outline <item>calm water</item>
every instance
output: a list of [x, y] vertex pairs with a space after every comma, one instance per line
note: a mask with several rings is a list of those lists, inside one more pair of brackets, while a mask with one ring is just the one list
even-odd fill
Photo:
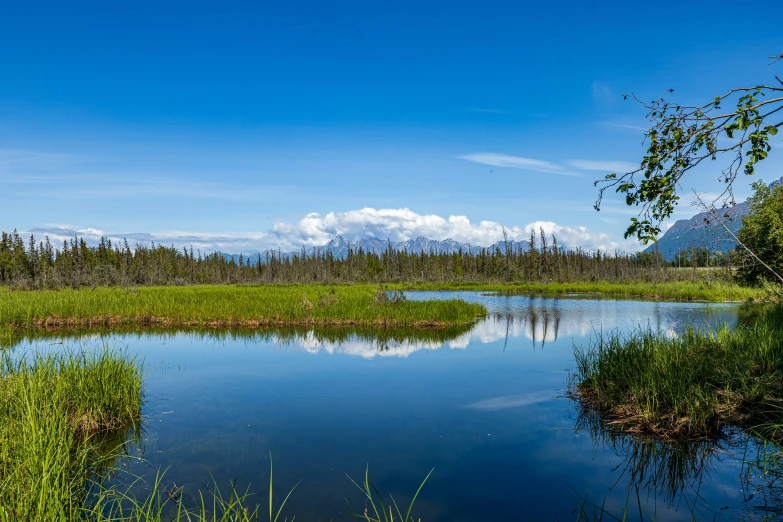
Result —
[[[676, 451], [674, 447], [607, 435], [591, 418], [580, 417], [574, 403], [563, 396], [575, 344], [586, 344], [594, 332], [650, 326], [675, 336], [686, 324], [736, 323], [736, 305], [612, 300], [570, 297], [493, 296], [460, 292], [457, 296], [485, 304], [491, 316], [468, 331], [449, 332], [451, 339], [414, 340], [403, 333], [380, 340], [368, 333], [346, 336], [335, 332], [214, 337], [192, 333], [108, 336], [109, 341], [138, 352], [148, 364], [143, 452], [150, 469], [135, 465], [136, 473], [169, 467], [168, 478], [192, 489], [209, 485], [210, 473], [223, 485], [233, 478], [263, 494], [268, 482], [269, 452], [273, 452], [276, 490], [279, 496], [301, 479], [288, 512], [299, 521], [345, 519], [346, 498], [363, 507], [359, 493], [345, 475], [360, 479], [369, 463], [371, 479], [380, 491], [407, 500], [430, 469], [435, 469], [417, 504], [416, 515], [427, 521], [534, 520], [575, 520], [573, 512], [584, 496], [618, 515], [627, 504], [633, 518], [665, 520], [689, 519], [692, 504], [699, 518], [735, 519], [760, 499], [746, 501], [739, 462], [744, 446], [739, 435], [720, 442]], [[410, 293], [409, 299], [450, 298], [454, 293]], [[52, 343], [44, 339], [24, 342], [20, 349]]]

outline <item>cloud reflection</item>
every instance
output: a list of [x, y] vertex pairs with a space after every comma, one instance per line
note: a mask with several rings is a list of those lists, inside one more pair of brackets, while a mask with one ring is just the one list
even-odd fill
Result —
[[468, 404], [464, 406], [465, 408], [486, 411], [495, 411], [528, 406], [534, 404], [551, 400], [553, 397], [551, 392], [538, 392], [519, 395], [501, 396], [483, 400]]

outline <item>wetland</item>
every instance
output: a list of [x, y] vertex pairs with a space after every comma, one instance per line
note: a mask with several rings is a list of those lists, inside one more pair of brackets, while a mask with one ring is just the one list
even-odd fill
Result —
[[[632, 520], [735, 519], [751, 513], [755, 517], [778, 513], [777, 485], [762, 468], [769, 463], [762, 440], [731, 426], [710, 440], [675, 442], [619, 432], [568, 397], [569, 377], [575, 369], [575, 347], [586, 346], [601, 333], [626, 333], [648, 328], [674, 340], [693, 325], [709, 328], [738, 324], [739, 304], [607, 299], [592, 295], [505, 295], [476, 292], [407, 292], [407, 302], [461, 299], [488, 312], [478, 321], [439, 329], [290, 327], [253, 329], [97, 327], [66, 331], [16, 330], [3, 342], [11, 356], [65, 350], [113, 350], [131, 355], [144, 366], [140, 429], [125, 448], [122, 470], [153, 482], [159, 470], [187, 496], [210, 491], [214, 484], [259, 493], [247, 501], [266, 507], [271, 453], [274, 457], [275, 506], [279, 505], [292, 486], [297, 485], [282, 513], [298, 520], [349, 520], [347, 500], [358, 513], [364, 511], [363, 495], [346, 475], [361, 482], [368, 465], [371, 484], [405, 506], [432, 468], [413, 510], [416, 519], [462, 521], [517, 518], [523, 512], [528, 519], [627, 518]], [[131, 490], [138, 499], [150, 493], [140, 481]]]

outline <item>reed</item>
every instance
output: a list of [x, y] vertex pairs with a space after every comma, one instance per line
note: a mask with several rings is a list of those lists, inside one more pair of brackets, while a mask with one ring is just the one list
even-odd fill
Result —
[[363, 326], [386, 327], [443, 327], [472, 322], [486, 314], [485, 307], [455, 299], [423, 302], [405, 300], [404, 296], [388, 297], [386, 290], [373, 286], [268, 285], [264, 286], [216, 286], [113, 288], [45, 291], [12, 291], [0, 289], [0, 327], [88, 327], [124, 325], [216, 328], [235, 327], [256, 328], [270, 326]]
[[[0, 491], [0, 520], [78, 520], [92, 489], [92, 477], [110, 466], [118, 450], [111, 436], [120, 432], [119, 441], [140, 419], [142, 395], [140, 371], [135, 359], [105, 348], [95, 352], [60, 352], [48, 354], [34, 353], [15, 357], [7, 352], [0, 355]], [[106, 451], [107, 440], [111, 449]]]
[[686, 439], [705, 438], [719, 434], [724, 426], [733, 424], [759, 431], [766, 427], [783, 425], [783, 409], [778, 406], [783, 397], [783, 306], [777, 305], [749, 324], [732, 329], [724, 325], [715, 330], [688, 328], [681, 336], [671, 337], [644, 329], [631, 334], [610, 333], [598, 335], [589, 347], [575, 349], [575, 368], [571, 376], [570, 391], [585, 407], [599, 412], [610, 425], [625, 431], [650, 434], [663, 438]]
[[[284, 522], [296, 520], [284, 516], [284, 511], [299, 483], [284, 492], [284, 496], [275, 501], [276, 493], [273, 478], [273, 468], [270, 454], [270, 475], [268, 489], [262, 494], [254, 494], [250, 490], [238, 491], [234, 483], [222, 488], [214, 481], [206, 494], [201, 490], [189, 491], [165, 479], [165, 472], [159, 472], [152, 483], [148, 484], [149, 493], [140, 500], [132, 491], [132, 486], [122, 490], [116, 487], [101, 489], [89, 509], [85, 509], [80, 520], [100, 522], [257, 522], [262, 520], [272, 522]], [[372, 522], [422, 522], [412, 515], [413, 507], [432, 470], [422, 482], [409, 503], [401, 509], [393, 497], [389, 495], [389, 504], [384, 504], [381, 494], [370, 482], [368, 471], [360, 484], [347, 477], [359, 490], [363, 509], [358, 514], [348, 502], [350, 511], [346, 517]], [[132, 485], [143, 482], [143, 478], [132, 477]]]
[[661, 299], [685, 301], [733, 302], [762, 298], [767, 291], [762, 288], [743, 286], [728, 281], [704, 279], [695, 281], [663, 282], [640, 282], [636, 281], [614, 282], [605, 281], [585, 282], [506, 283], [423, 283], [390, 285], [390, 287], [407, 290], [458, 291], [466, 290], [508, 293], [549, 294], [591, 294], [652, 299]]

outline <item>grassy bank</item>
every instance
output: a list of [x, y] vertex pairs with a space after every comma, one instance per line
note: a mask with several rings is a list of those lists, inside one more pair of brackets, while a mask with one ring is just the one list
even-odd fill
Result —
[[140, 372], [134, 360], [105, 350], [97, 353], [62, 353], [15, 358], [5, 352], [0, 360], [0, 520], [79, 520], [91, 489], [91, 477], [111, 463], [106, 459], [116, 454], [116, 445], [125, 438], [129, 428], [139, 421], [142, 397]]
[[11, 291], [0, 288], [0, 326], [23, 327], [78, 327], [123, 325], [214, 328], [237, 327], [254, 328], [268, 326], [366, 326], [393, 327], [445, 327], [473, 321], [487, 313], [483, 306], [458, 300], [419, 302], [390, 298], [375, 286], [268, 285], [264, 286], [218, 286], [111, 288], [45, 291]]
[[750, 324], [731, 329], [725, 326], [716, 331], [689, 329], [683, 335], [673, 338], [645, 330], [626, 335], [612, 333], [598, 337], [591, 346], [575, 350], [576, 367], [572, 376], [571, 391], [586, 408], [599, 412], [606, 421], [625, 431], [651, 434], [659, 437], [689, 439], [706, 437], [720, 433], [722, 427], [728, 424], [738, 424], [756, 430], [777, 429], [783, 419], [783, 306], [778, 305], [768, 310]]
[[656, 299], [666, 299], [688, 301], [710, 301], [714, 302], [741, 301], [758, 298], [764, 295], [763, 289], [743, 286], [728, 282], [705, 280], [656, 283], [636, 282], [581, 282], [561, 283], [557, 282], [545, 283], [510, 283], [504, 284], [444, 283], [400, 284], [390, 285], [390, 288], [405, 290], [459, 291], [462, 290], [502, 292], [507, 293], [551, 293], [555, 294], [578, 293]]

